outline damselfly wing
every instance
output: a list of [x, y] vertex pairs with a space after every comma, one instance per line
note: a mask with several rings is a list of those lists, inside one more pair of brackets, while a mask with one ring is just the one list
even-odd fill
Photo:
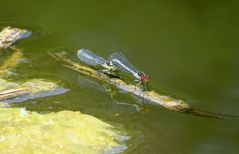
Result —
[[132, 73], [130, 74], [134, 75], [138, 80], [140, 77], [138, 73], [139, 72], [137, 68], [133, 66], [121, 52], [116, 52], [110, 55], [110, 61], [113, 65], [117, 67], [121, 70], [125, 72]]
[[91, 65], [104, 65], [108, 62], [105, 59], [97, 55], [89, 50], [85, 49], [80, 49], [79, 51], [78, 49], [77, 56], [78, 58], [85, 63]]

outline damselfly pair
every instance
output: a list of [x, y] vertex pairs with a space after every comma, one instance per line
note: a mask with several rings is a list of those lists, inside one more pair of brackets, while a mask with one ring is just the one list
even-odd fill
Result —
[[113, 74], [117, 74], [117, 71], [121, 71], [132, 74], [136, 79], [137, 85], [138, 86], [142, 85], [143, 89], [145, 90], [149, 90], [148, 83], [150, 79], [144, 72], [140, 71], [129, 62], [124, 55], [120, 52], [116, 52], [111, 54], [108, 60], [105, 60], [104, 58], [97, 55], [89, 50], [85, 49], [80, 49], [77, 53], [78, 58], [85, 63], [92, 66], [101, 66], [105, 69], [100, 71], [102, 71], [102, 72], [110, 75]]

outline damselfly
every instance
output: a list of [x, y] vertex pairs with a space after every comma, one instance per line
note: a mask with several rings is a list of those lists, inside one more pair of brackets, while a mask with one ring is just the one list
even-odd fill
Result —
[[117, 75], [115, 74], [116, 68], [115, 66], [111, 64], [111, 62], [104, 59], [104, 58], [97, 55], [91, 51], [86, 49], [80, 49], [79, 51], [78, 49], [77, 55], [80, 60], [89, 65], [94, 66], [101, 66], [105, 69], [100, 71], [104, 73], [106, 73], [111, 75], [115, 75], [113, 76]]
[[110, 62], [115, 66], [122, 71], [129, 73], [130, 73], [136, 78], [137, 78], [136, 82], [138, 82], [137, 86], [139, 86], [141, 83], [143, 86], [144, 90], [149, 89], [148, 87], [148, 83], [150, 79], [144, 72], [140, 71], [130, 63], [124, 55], [120, 52], [116, 52], [112, 54], [111, 54], [110, 58]]

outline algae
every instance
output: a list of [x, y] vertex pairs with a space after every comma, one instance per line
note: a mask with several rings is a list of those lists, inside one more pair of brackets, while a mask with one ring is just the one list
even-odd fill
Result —
[[7, 90], [8, 89], [15, 88], [19, 86], [18, 84], [14, 82], [10, 82], [4, 79], [1, 79], [0, 77], [0, 91]]
[[64, 93], [68, 91], [68, 89], [63, 88], [58, 85], [54, 82], [41, 79], [32, 79], [27, 81], [23, 83], [17, 83], [8, 81], [3, 79], [9, 77], [9, 74], [12, 74], [11, 70], [16, 67], [23, 58], [23, 54], [21, 49], [17, 49], [11, 45], [20, 39], [25, 38], [31, 35], [30, 31], [18, 28], [5, 27], [0, 33], [0, 49], [3, 48], [7, 48], [11, 47], [11, 55], [7, 58], [4, 57], [4, 61], [0, 65], [0, 101], [7, 102], [22, 102], [27, 100], [32, 99], [60, 94]]
[[15, 49], [10, 57], [4, 61], [4, 62], [0, 67], [1, 70], [5, 70], [11, 68], [16, 67], [20, 61], [23, 57], [23, 54], [21, 49]]
[[9, 75], [10, 73], [11, 75], [11, 69], [15, 68], [20, 62], [22, 58], [23, 60], [23, 54], [21, 49], [16, 49], [15, 47], [14, 52], [13, 50], [10, 57], [9, 57], [1, 64], [0, 69], [0, 77], [5, 77]]
[[70, 90], [68, 89], [66, 89], [58, 85], [57, 83], [50, 81], [42, 79], [32, 79], [22, 83], [9, 82], [9, 81], [2, 79], [0, 79], [0, 101], [5, 102], [10, 102], [8, 103], [17, 102], [22, 102], [28, 100], [37, 98], [41, 97], [45, 97], [50, 96], [61, 94], [66, 92]]
[[14, 69], [19, 63], [23, 56], [22, 51], [10, 46], [18, 40], [30, 36], [30, 31], [15, 28], [5, 27], [0, 34], [0, 48], [7, 48], [11, 47], [12, 51], [11, 56], [5, 59], [3, 63], [0, 66], [0, 153], [78, 153], [120, 153], [128, 147], [123, 144], [123, 139], [129, 137], [121, 136], [120, 132], [115, 130], [112, 126], [92, 116], [80, 113], [81, 112], [65, 111], [61, 111], [56, 113], [40, 114], [35, 112], [27, 111], [23, 108], [19, 109], [15, 108], [8, 108], [10, 102], [21, 102], [32, 99], [60, 94], [67, 92], [68, 90], [58, 85], [58, 82], [54, 82], [42, 79], [31, 79], [24, 82], [11, 82], [2, 78], [8, 77], [13, 67]]
[[116, 130], [111, 125], [104, 122], [92, 116], [80, 113], [81, 112], [66, 111], [62, 111], [55, 113], [41, 114], [34, 112], [26, 111], [23, 107], [22, 109], [14, 108], [0, 108], [0, 152], [3, 153], [73, 153], [117, 153], [121, 152], [127, 148], [127, 147], [120, 138], [122, 138], [122, 133]]
[[59, 86], [54, 82], [49, 81], [42, 79], [31, 79], [21, 84], [22, 87], [29, 87], [31, 88], [31, 92], [34, 93], [36, 93], [40, 91], [51, 91], [57, 89]]

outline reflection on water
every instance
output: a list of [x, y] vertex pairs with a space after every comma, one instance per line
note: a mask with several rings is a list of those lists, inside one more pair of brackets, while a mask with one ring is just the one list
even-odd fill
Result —
[[[0, 7], [1, 13], [0, 22], [10, 22], [25, 25], [35, 25], [43, 31], [40, 37], [36, 32], [31, 38], [19, 42], [15, 45], [22, 48], [25, 56], [31, 62], [20, 64], [16, 71], [24, 80], [30, 78], [41, 78], [45, 77], [56, 80], [64, 80], [72, 91], [61, 96], [42, 99], [34, 103], [30, 101], [21, 104], [32, 110], [38, 111], [65, 110], [80, 110], [116, 125], [121, 125], [133, 137], [128, 143], [130, 153], [154, 153], [158, 152], [165, 153], [222, 153], [226, 151], [230, 153], [236, 153], [239, 149], [234, 145], [239, 145], [238, 132], [239, 126], [237, 120], [215, 120], [184, 115], [165, 110], [157, 106], [150, 106], [150, 112], [145, 114], [136, 112], [130, 107], [114, 103], [108, 94], [103, 95], [101, 91], [81, 87], [77, 74], [65, 68], [50, 57], [46, 52], [58, 48], [70, 48], [69, 53], [81, 48], [89, 48], [105, 57], [115, 51], [122, 51], [132, 62], [138, 68], [148, 73], [152, 79], [152, 85], [161, 89], [166, 89], [171, 94], [183, 99], [192, 100], [192, 105], [217, 112], [224, 112], [232, 114], [238, 114], [238, 96], [229, 92], [239, 88], [238, 79], [239, 75], [238, 66], [238, 28], [239, 24], [237, 19], [238, 13], [238, 2], [228, 1], [202, 1], [198, 2], [180, 1], [181, 2], [171, 0], [166, 2], [161, 1], [139, 2], [129, 1], [111, 2], [91, 1], [87, 2], [77, 1], [51, 1], [45, 2], [39, 1], [15, 2], [3, 1]], [[52, 103], [58, 101], [62, 104]], [[126, 101], [134, 101], [127, 98]]]

